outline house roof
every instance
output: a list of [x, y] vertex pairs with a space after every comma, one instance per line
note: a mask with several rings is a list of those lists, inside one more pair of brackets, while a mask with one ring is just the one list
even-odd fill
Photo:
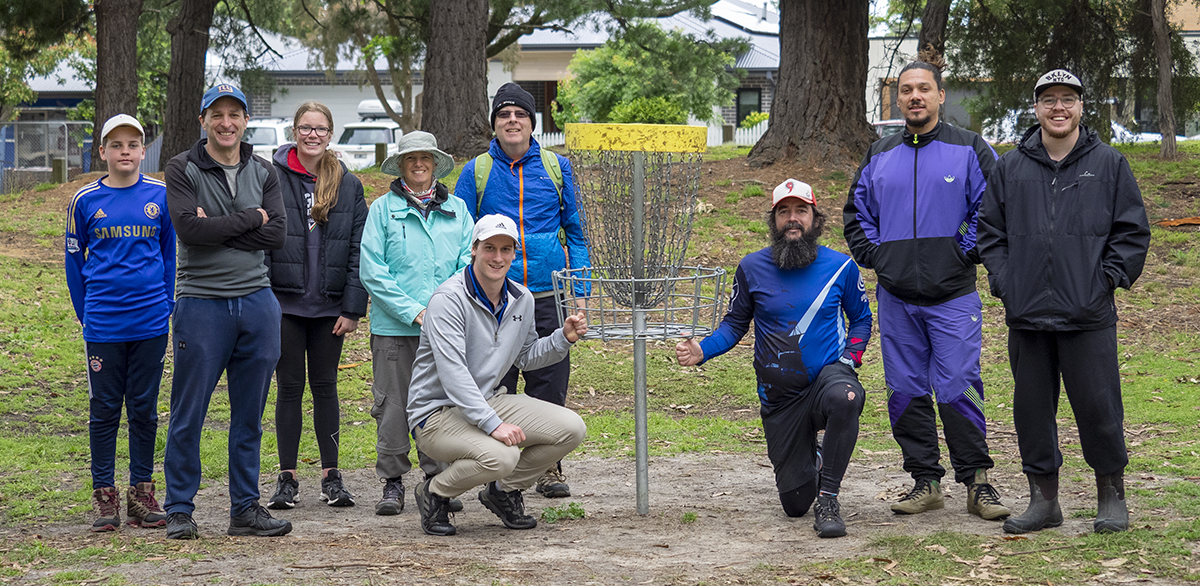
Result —
[[[750, 70], [778, 70], [779, 56], [778, 32], [779, 28], [779, 15], [764, 4], [761, 8], [739, 0], [718, 0], [711, 7], [712, 19], [702, 20], [690, 12], [682, 12], [671, 16], [655, 19], [661, 28], [668, 30], [676, 29], [692, 34], [704, 34], [710, 30], [720, 39], [742, 38], [749, 42], [750, 48], [736, 59], [735, 67]], [[521, 37], [518, 42], [523, 51], [535, 51], [593, 49], [601, 45], [609, 39], [608, 29], [616, 25], [607, 15], [597, 14], [583, 24], [568, 32], [563, 31], [539, 30]]]

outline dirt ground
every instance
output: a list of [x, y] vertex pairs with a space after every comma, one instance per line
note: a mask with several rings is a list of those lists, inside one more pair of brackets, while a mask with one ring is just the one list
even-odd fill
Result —
[[[812, 515], [787, 519], [777, 501], [766, 453], [750, 455], [712, 454], [650, 459], [650, 515], [637, 516], [633, 461], [592, 458], [566, 461], [575, 497], [553, 501], [534, 494], [526, 496], [527, 510], [537, 516], [543, 507], [576, 502], [586, 511], [585, 519], [545, 523], [529, 531], [509, 531], [469, 493], [462, 496], [466, 508], [452, 518], [460, 533], [449, 538], [423, 535], [410, 488], [419, 475], [409, 474], [406, 508], [398, 517], [379, 517], [372, 513], [380, 491], [372, 469], [345, 470], [347, 486], [358, 495], [358, 506], [334, 509], [319, 502], [316, 473], [301, 477], [301, 501], [295, 510], [275, 514], [294, 523], [293, 533], [279, 538], [227, 538], [228, 500], [224, 485], [210, 486], [200, 491], [196, 516], [202, 539], [191, 542], [167, 541], [162, 531], [123, 527], [117, 536], [91, 534], [83, 524], [0, 531], [7, 544], [38, 538], [51, 547], [73, 551], [87, 547], [113, 549], [112, 558], [133, 539], [164, 543], [166, 552], [140, 563], [106, 566], [107, 555], [92, 556], [72, 569], [90, 569], [100, 576], [118, 575], [128, 584], [352, 583], [475, 584], [481, 583], [552, 584], [841, 583], [835, 576], [798, 569], [808, 563], [866, 556], [876, 558], [882, 570], [902, 579], [906, 570], [903, 560], [891, 560], [873, 542], [882, 537], [954, 531], [994, 537], [986, 546], [993, 559], [963, 560], [964, 573], [1001, 575], [1023, 558], [1009, 555], [1011, 547], [999, 524], [966, 514], [964, 488], [946, 484], [947, 508], [915, 516], [894, 516], [887, 507], [910, 485], [895, 456], [880, 454], [851, 462], [840, 498], [849, 536], [838, 539], [817, 539], [811, 527]], [[1091, 532], [1092, 489], [1067, 482], [1061, 495], [1066, 523], [1057, 531], [1067, 536]], [[992, 478], [1006, 504], [1023, 511], [1027, 492], [1016, 463], [998, 461]], [[31, 566], [11, 584], [51, 580], [54, 572]], [[1133, 486], [1151, 487], [1162, 480], [1130, 479]], [[1113, 582], [1137, 572], [1131, 568], [1111, 576]], [[270, 494], [274, 482], [264, 477], [263, 493]], [[1004, 453], [1009, 449], [1003, 433], [996, 435]], [[695, 521], [683, 523], [684, 513], [695, 513]], [[1135, 526], [1139, 511], [1132, 502]]]

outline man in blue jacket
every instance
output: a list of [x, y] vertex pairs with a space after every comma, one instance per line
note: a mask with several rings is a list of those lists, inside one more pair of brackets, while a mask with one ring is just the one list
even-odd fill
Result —
[[[746, 256], [737, 267], [729, 309], [719, 328], [700, 343], [691, 338], [676, 345], [677, 361], [684, 366], [698, 365], [730, 350], [747, 332], [752, 319], [755, 327], [754, 359], [765, 439], [783, 509], [789, 517], [803, 516], [814, 502], [814, 528], [820, 538], [846, 536], [846, 527], [840, 515], [838, 492], [857, 439], [859, 418], [866, 400], [856, 373], [871, 334], [872, 318], [863, 280], [852, 258], [818, 244], [827, 217], [817, 209], [811, 186], [790, 178], [773, 190], [773, 207], [767, 217], [772, 246]], [[817, 444], [817, 431], [825, 429], [823, 447]]]
[[1142, 198], [1128, 162], [1118, 151], [1101, 142], [1096, 132], [1081, 124], [1083, 86], [1077, 77], [1061, 68], [1041, 76], [1034, 89], [1037, 124], [1028, 130], [1016, 148], [1001, 157], [988, 184], [981, 213], [979, 245], [993, 295], [1003, 301], [1009, 333], [1008, 349], [1014, 382], [1013, 415], [1022, 462], [1030, 487], [1030, 505], [1022, 515], [1006, 520], [1003, 529], [1010, 533], [1024, 533], [1061, 525], [1064, 520], [1058, 502], [1059, 470], [1063, 463], [1056, 424], [1061, 380], [1079, 426], [1080, 443], [1086, 463], [1094, 469], [1098, 492], [1098, 511], [1093, 527], [1097, 533], [1126, 531], [1129, 524], [1122, 473], [1129, 462], [1123, 435], [1123, 412], [1117, 354], [1115, 288], [1130, 288], [1143, 269], [1151, 236]]
[[845, 237], [858, 264], [876, 271], [881, 346], [893, 436], [902, 449], [905, 470], [914, 478], [914, 488], [890, 509], [899, 514], [913, 514], [944, 508], [936, 422], [939, 412], [956, 481], [967, 486], [967, 511], [987, 519], [1002, 519], [1011, 514], [987, 479], [987, 470], [993, 467], [986, 439], [986, 424], [983, 411], [984, 395], [979, 362], [982, 340], [982, 305], [975, 287], [978, 258], [975, 243], [976, 216], [989, 173], [995, 163], [995, 152], [979, 135], [939, 121], [939, 109], [946, 99], [939, 68], [917, 60], [904, 67], [900, 73], [897, 103], [907, 121], [905, 131], [875, 142], [861, 163], [844, 208]]
[[[490, 214], [502, 214], [518, 221], [518, 251], [508, 277], [528, 288], [535, 301], [535, 317], [538, 336], [546, 337], [559, 328], [560, 318], [553, 291], [552, 272], [564, 269], [587, 267], [590, 263], [576, 203], [571, 165], [567, 159], [543, 149], [532, 137], [535, 124], [533, 96], [515, 83], [506, 83], [496, 92], [491, 111], [491, 125], [496, 135], [488, 152], [465, 164], [456, 186], [455, 195], [465, 201], [474, 219]], [[565, 406], [570, 370], [569, 358], [547, 367], [524, 372], [526, 394], [561, 406]], [[555, 463], [538, 481], [536, 490], [548, 498], [571, 496], [559, 463]], [[514, 366], [500, 383], [510, 393], [515, 393], [519, 370]]]

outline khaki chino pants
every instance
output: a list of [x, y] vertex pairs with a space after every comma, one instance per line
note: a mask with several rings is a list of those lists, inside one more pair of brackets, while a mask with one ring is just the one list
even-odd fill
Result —
[[447, 469], [432, 479], [429, 489], [435, 494], [449, 498], [455, 498], [474, 487], [496, 480], [507, 490], [524, 490], [532, 487], [544, 472], [578, 446], [586, 436], [586, 425], [573, 410], [524, 395], [498, 394], [488, 401], [503, 422], [520, 427], [525, 432], [526, 440], [515, 446], [507, 446], [464, 419], [456, 406], [444, 407], [427, 418], [423, 427], [414, 428], [416, 443], [420, 450], [431, 457], [450, 464]]

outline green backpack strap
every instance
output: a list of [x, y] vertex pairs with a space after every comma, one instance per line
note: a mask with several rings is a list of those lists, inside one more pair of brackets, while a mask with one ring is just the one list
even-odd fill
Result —
[[[476, 212], [476, 218], [480, 215], [482, 201], [485, 189], [493, 164], [494, 160], [490, 154], [485, 152], [476, 158], [474, 172], [477, 199]], [[554, 185], [558, 196], [560, 213], [564, 206], [562, 193], [563, 183], [562, 169], [557, 156], [554, 152], [544, 149], [540, 149], [540, 156], [542, 163]]]

